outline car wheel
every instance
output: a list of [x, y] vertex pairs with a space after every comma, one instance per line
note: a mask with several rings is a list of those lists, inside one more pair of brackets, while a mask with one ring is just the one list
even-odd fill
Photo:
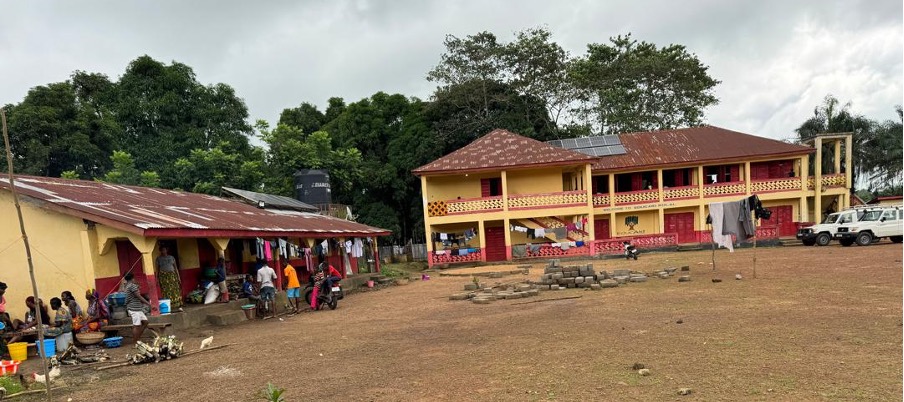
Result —
[[816, 244], [816, 241], [814, 240], [802, 240], [803, 245], [808, 246], [812, 246]]
[[904, 236], [892, 236], [889, 238], [891, 242], [896, 243], [902, 243], [902, 240], [904, 240]]
[[820, 233], [815, 240], [816, 244], [819, 246], [826, 246], [830, 244], [831, 240], [831, 236], [827, 233]]
[[855, 242], [860, 246], [867, 246], [871, 244], [873, 240], [871, 233], [867, 232], [862, 232], [857, 235]]

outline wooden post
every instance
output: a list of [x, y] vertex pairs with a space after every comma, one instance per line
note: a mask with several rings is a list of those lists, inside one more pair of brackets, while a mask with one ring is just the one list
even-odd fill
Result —
[[[25, 250], [33, 292], [33, 296], [37, 305], [35, 309], [40, 309], [40, 298], [34, 272], [34, 268], [29, 241], [26, 231], [23, 217], [15, 185], [13, 165], [13, 160], [8, 133], [5, 110], [0, 107], [0, 121], [2, 121], [2, 132], [4, 139], [8, 169], [9, 186], [14, 202], [18, 217], [19, 224]], [[45, 358], [41, 358], [44, 375], [48, 379], [46, 397], [48, 401], [52, 401], [52, 386], [49, 379], [49, 370], [46, 358]], [[47, 353], [44, 342], [44, 335], [43, 330], [37, 330], [38, 340], [44, 352], [44, 356], [47, 357]], [[36, 325], [39, 329], [43, 328], [43, 324], [41, 314], [35, 314]]]

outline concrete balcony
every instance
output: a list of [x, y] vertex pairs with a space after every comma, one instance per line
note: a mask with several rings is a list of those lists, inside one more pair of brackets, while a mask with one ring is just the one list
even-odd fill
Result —
[[746, 182], [738, 181], [736, 182], [731, 182], [708, 184], [703, 186], [703, 193], [704, 197], [716, 197], [727, 196], [742, 195], [746, 194]]
[[[821, 186], [823, 189], [835, 187], [838, 188], [842, 188], [847, 187], [846, 176], [843, 172], [839, 174], [830, 174], [821, 176]], [[807, 179], [807, 190], [815, 190], [815, 180], [816, 180], [814, 176], [809, 176]]]
[[684, 186], [665, 188], [663, 190], [663, 200], [673, 200], [692, 199], [700, 197], [700, 191], [699, 186], [695, 185], [688, 186]]
[[616, 205], [634, 204], [654, 203], [659, 201], [659, 189], [652, 189], [650, 190], [644, 190], [625, 192], [618, 192], [614, 194], [615, 202]]
[[510, 195], [508, 198], [508, 206], [509, 210], [515, 210], [538, 209], [583, 206], [587, 206], [587, 192], [582, 190], [577, 191], [572, 191], [552, 193]]
[[751, 192], [757, 194], [764, 193], [788, 191], [797, 191], [801, 189], [801, 178], [797, 177], [792, 177], [788, 178], [779, 178], [756, 180], [751, 180]]

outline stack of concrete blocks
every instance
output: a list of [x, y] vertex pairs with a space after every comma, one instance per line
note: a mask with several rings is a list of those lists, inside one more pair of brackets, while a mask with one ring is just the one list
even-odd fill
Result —
[[550, 260], [540, 278], [539, 289], [544, 290], [561, 290], [569, 288], [589, 288], [595, 290], [602, 288], [597, 282], [600, 278], [594, 271], [593, 264], [564, 266], [560, 266], [558, 260]]
[[482, 287], [476, 283], [469, 283], [464, 286], [465, 292], [454, 294], [450, 296], [449, 300], [470, 300], [476, 304], [488, 304], [496, 300], [505, 300], [525, 298], [539, 295], [539, 290], [533, 285], [524, 283], [511, 285], [506, 285], [490, 287]]

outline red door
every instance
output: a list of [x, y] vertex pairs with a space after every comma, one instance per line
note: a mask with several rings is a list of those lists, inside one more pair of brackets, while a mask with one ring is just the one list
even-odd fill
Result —
[[779, 236], [792, 236], [796, 235], [796, 226], [793, 220], [793, 210], [792, 206], [777, 206], [768, 208], [773, 212], [769, 221], [762, 221], [762, 225], [776, 225], [777, 227]]
[[696, 238], [694, 228], [694, 213], [690, 212], [682, 213], [664, 214], [664, 225], [665, 233], [677, 233], [677, 240], [679, 244], [684, 243], [691, 243], [696, 242]]
[[486, 261], [490, 262], [495, 261], [505, 261], [506, 259], [505, 235], [502, 227], [485, 227], [485, 238], [486, 248], [484, 251], [486, 254]]
[[610, 238], [610, 230], [609, 219], [596, 219], [594, 222], [594, 228], [595, 240], [602, 240]]
[[[140, 291], [145, 295], [148, 291], [147, 278], [144, 272], [142, 259], [142, 255], [130, 241], [116, 241], [117, 255], [120, 271], [120, 277], [131, 271], [134, 276], [135, 282], [139, 285]], [[104, 295], [112, 291], [118, 291], [118, 289], [99, 289], [100, 295]]]

